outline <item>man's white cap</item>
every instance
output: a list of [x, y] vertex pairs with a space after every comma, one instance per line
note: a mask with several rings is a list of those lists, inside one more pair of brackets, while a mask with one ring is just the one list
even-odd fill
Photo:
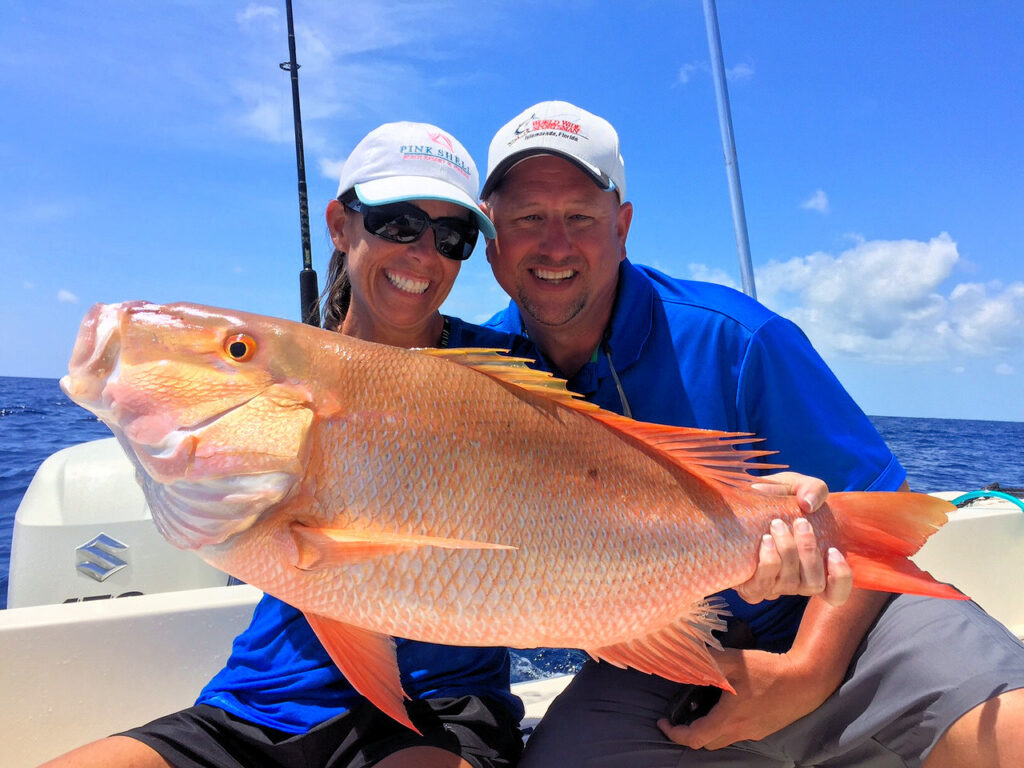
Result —
[[493, 225], [477, 204], [478, 172], [470, 154], [457, 139], [436, 126], [424, 123], [396, 122], [382, 125], [369, 133], [353, 148], [342, 169], [338, 190], [338, 197], [353, 189], [359, 200], [368, 205], [378, 205], [418, 199], [427, 199], [448, 201], [464, 207], [476, 215], [482, 233], [491, 240], [496, 236]]
[[488, 151], [488, 171], [481, 195], [485, 200], [513, 166], [531, 156], [548, 154], [565, 158], [589, 175], [602, 190], [617, 190], [620, 202], [625, 201], [625, 172], [616, 131], [608, 121], [567, 102], [561, 101], [546, 101], [530, 107], [500, 129], [493, 138]]

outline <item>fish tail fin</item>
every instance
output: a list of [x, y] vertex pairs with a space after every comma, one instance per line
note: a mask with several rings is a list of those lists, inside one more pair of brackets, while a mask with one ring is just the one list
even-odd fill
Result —
[[948, 502], [926, 494], [897, 492], [840, 492], [829, 495], [827, 504], [835, 514], [840, 536], [835, 545], [845, 556], [852, 569], [854, 586], [873, 590], [906, 593], [962, 600], [968, 598], [952, 586], [938, 582], [928, 573], [919, 568], [908, 558], [920, 550], [927, 539], [947, 521], [947, 513], [955, 508]]

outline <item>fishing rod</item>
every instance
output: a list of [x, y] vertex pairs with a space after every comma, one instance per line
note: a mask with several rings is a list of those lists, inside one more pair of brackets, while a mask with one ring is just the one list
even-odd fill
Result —
[[734, 137], [715, 0], [703, 0], [703, 8], [713, 77], [729, 188], [735, 234], [737, 244], [743, 292], [756, 299], [756, 289], [750, 253], [748, 235], [738, 168], [738, 163]]
[[299, 65], [296, 60], [296, 51], [292, 7], [291, 0], [286, 0], [286, 5], [289, 51], [290, 61], [280, 63], [280, 68], [290, 73], [292, 97], [297, 168], [300, 222], [303, 266], [299, 276], [300, 288], [301, 318], [304, 323], [320, 327], [320, 318], [317, 275], [312, 265], [307, 192], [302, 135], [298, 79]]

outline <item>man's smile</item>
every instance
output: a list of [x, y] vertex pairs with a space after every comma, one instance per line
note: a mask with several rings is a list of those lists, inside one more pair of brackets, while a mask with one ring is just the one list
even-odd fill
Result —
[[556, 269], [539, 267], [536, 267], [529, 270], [533, 276], [539, 279], [552, 284], [558, 284], [565, 280], [573, 277], [577, 274], [576, 270], [569, 268]]

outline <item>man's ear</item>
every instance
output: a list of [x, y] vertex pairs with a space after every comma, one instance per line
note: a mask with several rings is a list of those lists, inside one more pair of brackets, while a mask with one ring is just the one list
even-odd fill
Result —
[[[487, 239], [485, 235], [485, 252], [488, 263], [492, 263], [492, 254], [495, 252], [496, 244], [495, 240]], [[491, 206], [486, 202], [481, 201], [478, 206], [484, 214], [493, 222], [492, 213], [493, 211]]]
[[334, 246], [339, 250], [346, 253], [350, 250], [345, 231], [346, 213], [344, 206], [337, 200], [332, 200], [328, 205], [326, 211], [326, 221]]
[[631, 223], [633, 212], [632, 204], [628, 201], [620, 205], [617, 215], [616, 224], [616, 230], [620, 245], [620, 261], [626, 258], [626, 241]]

